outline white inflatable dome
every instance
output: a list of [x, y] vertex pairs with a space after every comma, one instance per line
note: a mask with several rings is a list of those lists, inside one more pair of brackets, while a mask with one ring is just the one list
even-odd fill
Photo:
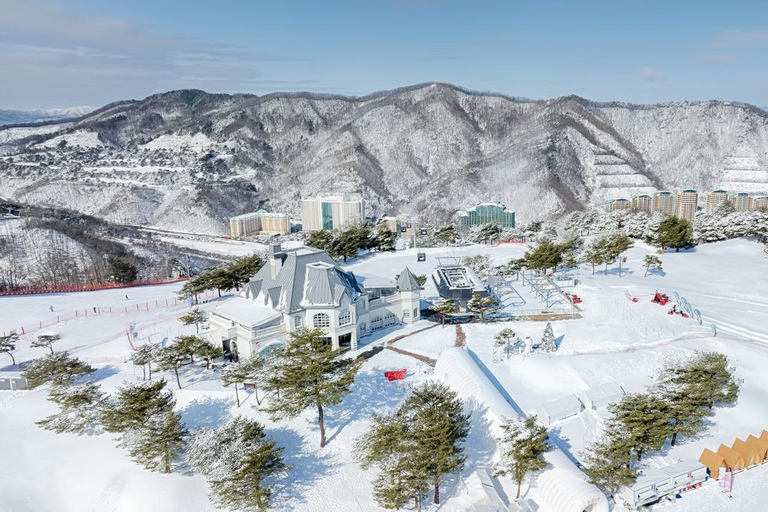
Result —
[[[539, 512], [609, 512], [609, 505], [606, 497], [599, 488], [587, 482], [584, 473], [556, 446], [544, 456], [550, 464], [538, 478]], [[486, 416], [490, 422], [495, 435], [500, 436], [500, 425], [507, 418], [522, 417], [503, 396], [475, 361], [467, 349], [456, 347], [443, 352], [438, 359], [435, 366], [435, 376], [444, 382], [464, 400], [473, 399], [486, 406]]]

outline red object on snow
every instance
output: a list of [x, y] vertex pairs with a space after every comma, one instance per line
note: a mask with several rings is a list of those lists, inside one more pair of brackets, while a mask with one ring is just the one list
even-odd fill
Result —
[[397, 380], [403, 380], [407, 373], [407, 369], [402, 369], [400, 370], [392, 371], [388, 371], [384, 372], [384, 375], [390, 383], [391, 382]]
[[661, 294], [657, 292], [656, 292], [651, 302], [656, 303], [660, 305], [665, 305], [670, 301], [669, 297], [665, 294]]
[[573, 295], [572, 298], [572, 302], [576, 304], [582, 302], [582, 299], [576, 295]]

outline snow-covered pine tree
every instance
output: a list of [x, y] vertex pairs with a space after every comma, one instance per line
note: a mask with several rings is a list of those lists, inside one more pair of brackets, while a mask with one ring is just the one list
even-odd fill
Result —
[[59, 334], [42, 334], [38, 335], [36, 339], [30, 342], [30, 347], [35, 348], [45, 348], [49, 349], [51, 354], [54, 354], [53, 344], [61, 338]]
[[514, 330], [510, 328], [503, 328], [500, 332], [496, 334], [495, 339], [494, 337], [496, 347], [503, 348], [506, 355], [507, 359], [509, 359], [511, 354], [511, 347], [516, 338], [516, 334]]
[[643, 265], [646, 269], [644, 275], [645, 278], [650, 270], [654, 270], [655, 271], [659, 271], [663, 270], [662, 263], [661, 259], [657, 256], [653, 255], [646, 255], [644, 258], [644, 263]]
[[538, 471], [546, 467], [547, 463], [543, 455], [548, 449], [548, 435], [545, 427], [538, 425], [536, 415], [532, 415], [523, 421], [517, 420], [508, 420], [502, 425], [503, 435], [499, 441], [501, 445], [501, 459], [496, 468], [496, 475], [511, 477], [517, 485], [517, 494], [516, 499], [520, 497], [521, 484], [526, 474]]
[[8, 335], [0, 336], [0, 353], [7, 353], [12, 360], [12, 365], [15, 366], [15, 357], [13, 356], [13, 352], [16, 348], [16, 344], [18, 341], [18, 335], [15, 333], [11, 333]]
[[326, 443], [324, 416], [325, 408], [340, 403], [350, 391], [350, 387], [362, 364], [362, 360], [341, 357], [342, 349], [333, 349], [321, 329], [301, 329], [290, 333], [287, 344], [277, 351], [270, 365], [270, 372], [263, 386], [268, 391], [273, 392], [267, 410], [274, 420], [297, 416], [310, 407], [315, 407], [318, 414], [318, 423], [320, 431], [320, 447], [324, 447]]
[[164, 379], [151, 383], [139, 383], [118, 389], [117, 395], [106, 400], [101, 417], [105, 431], [119, 434], [119, 446], [127, 448], [132, 458], [138, 463], [151, 470], [159, 470], [166, 473], [171, 472], [171, 464], [181, 451], [187, 431], [182, 422], [179, 414], [173, 411], [175, 401], [172, 391], [165, 389], [166, 383]]
[[189, 313], [179, 318], [179, 319], [185, 326], [191, 325], [195, 325], [196, 329], [196, 333], [199, 333], [199, 325], [207, 320], [207, 315], [204, 311], [200, 311], [198, 307]]
[[639, 473], [633, 464], [634, 460], [627, 439], [621, 437], [612, 432], [606, 432], [605, 438], [587, 447], [584, 460], [584, 467], [589, 482], [599, 487], [604, 491], [610, 494], [616, 494], [622, 487], [632, 485], [636, 480]]
[[282, 457], [283, 448], [277, 446], [276, 442], [266, 436], [263, 426], [256, 421], [239, 416], [216, 428], [204, 428], [195, 434], [187, 448], [186, 457], [189, 466], [206, 476], [211, 487], [213, 501], [218, 507], [246, 511], [261, 511], [268, 510], [272, 496], [272, 482], [275, 477], [291, 468], [284, 464]]
[[159, 346], [151, 343], [146, 343], [139, 346], [131, 355], [131, 360], [135, 366], [142, 366], [143, 376], [142, 380], [146, 380], [147, 376], [147, 368], [149, 371], [149, 379], [152, 380], [152, 363], [157, 362]]
[[241, 404], [237, 385], [247, 381], [252, 382], [256, 385], [254, 392], [258, 406], [261, 404], [258, 394], [258, 385], [265, 377], [265, 372], [267, 368], [267, 359], [264, 357], [254, 356], [248, 359], [243, 359], [236, 363], [229, 364], [222, 370], [221, 379], [224, 386], [234, 386], [238, 408]]
[[556, 341], [551, 324], [551, 322], [547, 322], [543, 336], [541, 341], [539, 345], [539, 350], [550, 353], [557, 351], [557, 345]]
[[437, 302], [432, 305], [429, 309], [434, 312], [440, 315], [441, 319], [441, 323], [444, 329], [445, 323], [445, 319], [446, 315], [456, 312], [456, 307], [455, 302], [449, 299], [445, 299]]
[[94, 368], [77, 358], [70, 357], [67, 352], [57, 352], [59, 353], [49, 354], [41, 358], [34, 359], [26, 367], [22, 375], [27, 381], [27, 389], [33, 389], [41, 385], [49, 383], [58, 386], [64, 386], [70, 384], [74, 377], [94, 372]]
[[484, 322], [485, 318], [485, 312], [498, 310], [499, 304], [496, 298], [490, 295], [483, 297], [479, 294], [475, 293], [466, 306], [472, 311], [479, 313], [481, 322]]
[[58, 386], [51, 389], [48, 396], [48, 400], [59, 405], [60, 411], [42, 420], [36, 422], [39, 426], [57, 433], [73, 433], [78, 435], [87, 434], [91, 435], [99, 432], [100, 417], [105, 395], [97, 384], [89, 381], [83, 384], [66, 386]]

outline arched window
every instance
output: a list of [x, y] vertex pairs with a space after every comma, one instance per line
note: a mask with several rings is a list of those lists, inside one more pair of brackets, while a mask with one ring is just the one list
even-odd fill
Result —
[[342, 326], [350, 324], [352, 320], [351, 317], [351, 312], [347, 310], [348, 311], [344, 311], [339, 314], [339, 325]]
[[330, 320], [328, 315], [324, 313], [318, 313], [313, 316], [313, 323], [314, 327], [330, 327]]
[[398, 320], [395, 314], [391, 312], [389, 312], [384, 318], [383, 323], [385, 327], [388, 326], [396, 324]]
[[302, 327], [302, 320], [301, 316], [297, 316], [295, 317], [294, 318], [294, 328], [298, 328]]
[[410, 311], [406, 309], [406, 310], [403, 311], [403, 318], [406, 319], [410, 317]]
[[359, 325], [359, 332], [361, 333], [365, 333], [367, 328], [366, 322], [365, 324], [364, 322]]

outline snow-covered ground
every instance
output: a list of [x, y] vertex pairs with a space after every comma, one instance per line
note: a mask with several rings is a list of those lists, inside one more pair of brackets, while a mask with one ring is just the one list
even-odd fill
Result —
[[[586, 266], [579, 270], [580, 283], [573, 291], [583, 298], [581, 319], [552, 322], [560, 348], [557, 353], [501, 358], [493, 353], [493, 335], [508, 326], [522, 338], [541, 339], [545, 322], [515, 322], [462, 325], [467, 347], [473, 350], [510, 397], [527, 413], [543, 402], [609, 382], [619, 382], [629, 391], [642, 390], [664, 362], [704, 349], [727, 353], [744, 383], [736, 406], [717, 409], [707, 433], [650, 457], [649, 465], [661, 465], [683, 458], [697, 458], [703, 448], [711, 448], [768, 428], [768, 279], [768, 263], [758, 243], [736, 240], [698, 247], [692, 252], [663, 255], [664, 273], [643, 277], [642, 258], [652, 250], [640, 244], [628, 252], [627, 272], [620, 278], [614, 269], [593, 276]], [[93, 437], [52, 434], [33, 425], [54, 410], [43, 389], [29, 392], [0, 392], [0, 442], [5, 476], [0, 482], [0, 510], [15, 511], [210, 511], [204, 478], [181, 471], [167, 476], [149, 472], [132, 463], [107, 433]], [[329, 445], [320, 450], [315, 417], [309, 412], [293, 420], [274, 422], [253, 407], [253, 396], [238, 410], [232, 389], [222, 388], [216, 372], [193, 366], [183, 370], [183, 390], [175, 390], [179, 409], [190, 429], [218, 424], [239, 413], [259, 419], [285, 449], [286, 461], [295, 466], [274, 496], [275, 510], [313, 511], [317, 510], [362, 511], [377, 510], [369, 489], [375, 473], [361, 471], [350, 455], [353, 440], [368, 428], [370, 414], [389, 412], [399, 404], [410, 386], [430, 378], [431, 366], [408, 355], [385, 349], [367, 361], [345, 401], [327, 412]], [[99, 368], [97, 379], [108, 392], [141, 378], [141, 370], [125, 362], [131, 350], [126, 336], [119, 333], [135, 322], [140, 338], [157, 341], [195, 330], [176, 321], [188, 308], [181, 306], [81, 317], [47, 328], [62, 335], [59, 348], [70, 349]], [[181, 285], [0, 299], [0, 331], [51, 318], [50, 305], [58, 312], [141, 303], [165, 304]], [[767, 465], [736, 475], [732, 499], [712, 482], [661, 508], [677, 511], [763, 511], [768, 497]], [[367, 255], [345, 266], [356, 273], [392, 277], [407, 266], [416, 274], [430, 274], [440, 257], [488, 254], [500, 264], [525, 252], [522, 246], [427, 249], [427, 262], [416, 262], [416, 250]], [[439, 327], [425, 320], [410, 326], [389, 328], [368, 339], [361, 351], [407, 334], [391, 346], [434, 359], [457, 342], [456, 326]], [[578, 459], [585, 445], [596, 438], [606, 415], [602, 408], [557, 422], [549, 430], [558, 445]], [[466, 470], [444, 483], [442, 511], [467, 510], [475, 496], [467, 483], [475, 466], [487, 462], [488, 457], [470, 437]], [[654, 290], [679, 293], [703, 313], [704, 325], [666, 313], [668, 308], [649, 303]], [[45, 349], [29, 349], [27, 334], [15, 354], [22, 361], [45, 354]], [[383, 371], [406, 368], [409, 374], [403, 382], [386, 382]], [[502, 478], [503, 495], [514, 496], [513, 483]], [[424, 297], [435, 296], [434, 286], [428, 280]], [[711, 323], [717, 324], [718, 337], [712, 337]], [[202, 306], [208, 310], [224, 297]], [[1, 362], [6, 371], [11, 360]]]

